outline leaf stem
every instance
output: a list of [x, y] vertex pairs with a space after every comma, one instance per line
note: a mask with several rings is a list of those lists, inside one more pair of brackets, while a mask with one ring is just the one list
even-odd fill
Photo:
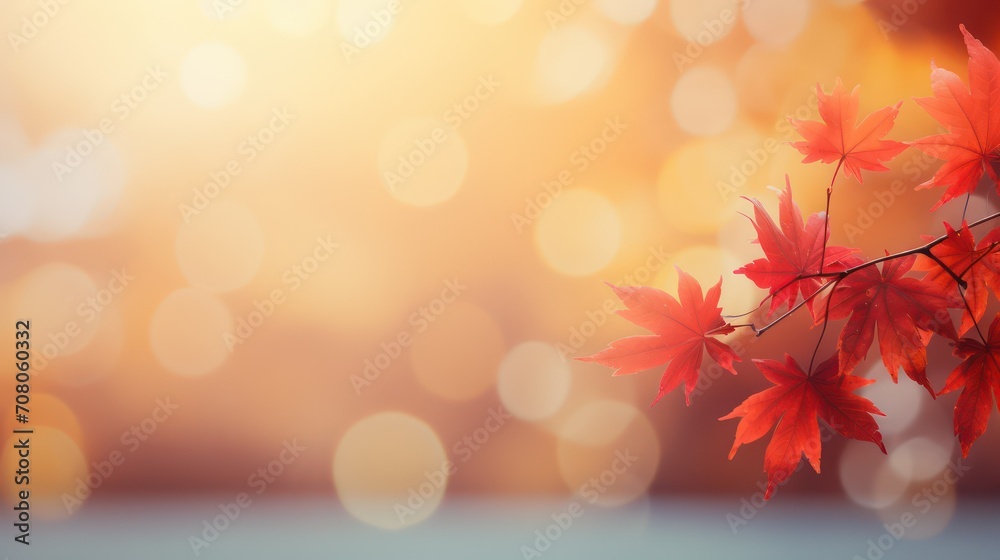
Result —
[[832, 183], [831, 186], [827, 188], [826, 195], [826, 206], [824, 214], [824, 219], [823, 242], [820, 261], [819, 262], [819, 273], [823, 273], [823, 270], [825, 262], [825, 256], [828, 244], [830, 213], [830, 206], [832, 191]]
[[833, 280], [833, 287], [826, 301], [823, 318], [823, 325], [818, 339], [810, 360], [809, 366], [807, 372], [808, 377], [812, 375], [814, 363], [819, 349], [828, 327], [829, 321], [829, 312], [834, 293], [841, 279]]
[[989, 345], [975, 318], [973, 313], [971, 307], [968, 302], [963, 289], [959, 288], [959, 293], [965, 307], [965, 309], [973, 319], [973, 324], [979, 337], [985, 347]]
[[828, 190], [832, 190], [834, 184], [839, 171], [841, 168], [847, 156], [842, 156], [838, 162], [836, 167]]

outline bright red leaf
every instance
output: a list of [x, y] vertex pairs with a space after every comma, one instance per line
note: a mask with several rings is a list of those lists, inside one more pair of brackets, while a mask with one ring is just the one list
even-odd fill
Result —
[[[963, 334], [982, 318], [986, 310], [990, 290], [1000, 289], [1000, 256], [997, 252], [996, 232], [980, 241], [978, 245], [964, 221], [962, 228], [956, 232], [948, 223], [944, 224], [948, 239], [931, 249], [932, 254], [957, 274], [961, 275], [967, 284], [964, 294], [970, 308], [964, 311], [961, 325], [958, 331], [959, 336]], [[958, 283], [938, 263], [929, 258], [921, 256], [914, 267], [915, 270], [927, 270], [923, 280], [937, 286], [947, 293], [958, 294]]]
[[703, 296], [701, 285], [691, 276], [678, 269], [678, 299], [660, 290], [650, 287], [610, 286], [627, 307], [615, 313], [655, 334], [626, 337], [612, 342], [609, 347], [594, 355], [576, 359], [587, 362], [594, 362], [617, 369], [613, 375], [633, 374], [647, 369], [666, 364], [654, 405], [665, 395], [683, 382], [686, 401], [690, 406], [690, 395], [696, 385], [705, 350], [721, 366], [736, 375], [733, 363], [741, 360], [729, 346], [711, 337], [730, 333], [735, 329], [723, 319], [718, 304], [721, 291], [721, 280]]
[[1000, 313], [989, 328], [988, 344], [984, 345], [980, 340], [972, 338], [963, 338], [956, 345], [954, 353], [964, 361], [952, 371], [939, 395], [963, 388], [954, 409], [954, 430], [962, 446], [963, 456], [967, 456], [972, 444], [985, 432], [994, 400], [1000, 405], [1000, 338]]
[[829, 297], [829, 319], [833, 320], [851, 316], [839, 337], [838, 350], [842, 374], [850, 374], [865, 358], [878, 330], [879, 345], [883, 362], [895, 383], [899, 367], [903, 368], [907, 375], [934, 395], [926, 376], [926, 347], [932, 332], [955, 340], [957, 336], [947, 309], [963, 306], [959, 298], [934, 284], [905, 275], [913, 266], [916, 258], [912, 255], [883, 262], [880, 270], [874, 265], [859, 270], [841, 281]]
[[933, 209], [954, 198], [972, 192], [986, 172], [995, 182], [998, 178], [991, 164], [997, 160], [1000, 147], [1000, 60], [960, 24], [969, 55], [969, 87], [953, 72], [932, 65], [931, 81], [933, 97], [915, 99], [932, 117], [947, 128], [947, 133], [929, 136], [913, 142], [916, 147], [931, 156], [945, 161], [932, 178], [917, 188], [940, 186], [948, 188]]
[[861, 123], [857, 125], [860, 86], [855, 87], [849, 95], [839, 77], [832, 93], [827, 95], [817, 83], [818, 109], [823, 122], [789, 119], [804, 140], [790, 144], [806, 156], [803, 163], [818, 161], [826, 163], [838, 162], [838, 168], [842, 166], [848, 176], [853, 176], [859, 183], [863, 182], [860, 170], [884, 171], [888, 169], [883, 163], [892, 159], [907, 148], [907, 143], [882, 139], [892, 128], [901, 103], [880, 109], [868, 115]]
[[[820, 261], [823, 257], [823, 272], [839, 272], [861, 261], [847, 258], [858, 250], [837, 246], [827, 246], [824, 257], [823, 246], [829, 237], [829, 231], [824, 235], [824, 214], [814, 213], [804, 223], [801, 211], [793, 200], [790, 182], [786, 175], [786, 189], [779, 194], [779, 210], [780, 230], [757, 199], [747, 199], [753, 204], [755, 217], [751, 220], [757, 232], [757, 240], [765, 254], [765, 258], [758, 259], [734, 271], [738, 274], [744, 274], [759, 287], [768, 289], [771, 296], [770, 312], [772, 313], [784, 303], [790, 307], [796, 303], [800, 292], [804, 298], [812, 295], [824, 283], [822, 278], [799, 279], [803, 276], [820, 272]], [[806, 303], [811, 310], [814, 299]]]
[[784, 364], [774, 360], [753, 360], [758, 368], [774, 386], [749, 397], [721, 420], [740, 418], [733, 446], [729, 456], [731, 460], [741, 445], [762, 438], [774, 425], [774, 432], [765, 452], [764, 467], [768, 480], [765, 499], [769, 499], [776, 487], [784, 483], [797, 468], [804, 453], [815, 472], [820, 473], [821, 440], [818, 419], [822, 419], [829, 427], [846, 437], [875, 443], [884, 453], [885, 449], [878, 427], [872, 415], [882, 413], [868, 400], [852, 393], [859, 388], [871, 384], [875, 381], [851, 375], [840, 377], [836, 355], [820, 364], [812, 375], [807, 375], [788, 354]]
[[[773, 431], [764, 455], [768, 499], [802, 464], [803, 455], [816, 472], [820, 471], [822, 424], [849, 438], [872, 442], [886, 452], [874, 415], [882, 414], [871, 402], [854, 393], [874, 381], [853, 375], [877, 339], [882, 362], [895, 383], [901, 370], [936, 397], [927, 376], [928, 345], [935, 333], [950, 340], [961, 363], [953, 369], [940, 394], [961, 390], [954, 408], [954, 429], [966, 457], [973, 443], [984, 434], [994, 406], [1000, 407], [1000, 313], [994, 320], [986, 337], [981, 331], [991, 293], [1000, 298], [1000, 224], [977, 241], [964, 215], [985, 215], [974, 224], [981, 227], [997, 218], [986, 199], [975, 209], [967, 202], [959, 230], [945, 222], [945, 235], [913, 248], [866, 263], [851, 248], [828, 245], [831, 229], [856, 222], [855, 233], [867, 229], [885, 211], [873, 204], [831, 223], [823, 212], [803, 217], [786, 175], [786, 188], [778, 194], [778, 214], [771, 216], [757, 199], [749, 199], [755, 212], [749, 217], [764, 255], [736, 270], [767, 291], [771, 314], [784, 308], [808, 307], [819, 330], [812, 356], [837, 329], [829, 322], [844, 320], [834, 356], [807, 373], [787, 353], [784, 361], [754, 360], [772, 386], [747, 398], [722, 420], [739, 418], [730, 459], [743, 444], [755, 441]], [[735, 374], [736, 353], [714, 337], [745, 327], [761, 337], [792, 313], [762, 324], [758, 322], [733, 326], [724, 320], [718, 307], [722, 280], [704, 294], [696, 280], [680, 272], [678, 299], [653, 288], [611, 286], [627, 307], [618, 314], [651, 331], [652, 335], [621, 338], [599, 353], [581, 359], [615, 368], [614, 375], [632, 374], [653, 367], [665, 367], [654, 403], [683, 383], [688, 405], [706, 352], [720, 365]], [[920, 150], [945, 161], [932, 178], [917, 188], [946, 187], [934, 209], [952, 198], [971, 193], [987, 174], [1000, 187], [1000, 60], [961, 25], [969, 55], [968, 87], [956, 74], [933, 66], [931, 77], [933, 96], [916, 100], [945, 130], [915, 142]], [[863, 171], [886, 171], [886, 164], [910, 144], [887, 139], [902, 104], [884, 107], [859, 120], [859, 88], [848, 92], [839, 78], [830, 94], [818, 89], [820, 121], [790, 120], [804, 139], [792, 145], [806, 156], [803, 161], [834, 163], [848, 175], [861, 183]], [[963, 311], [958, 331], [951, 316], [955, 308]], [[877, 196], [880, 207], [891, 205], [891, 195]]]

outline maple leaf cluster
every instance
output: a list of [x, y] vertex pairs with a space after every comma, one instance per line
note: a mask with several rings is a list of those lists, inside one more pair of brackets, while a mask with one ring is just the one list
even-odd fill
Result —
[[[779, 194], [777, 224], [758, 200], [747, 199], [754, 211], [751, 219], [763, 257], [734, 270], [768, 292], [766, 316], [779, 315], [766, 325], [728, 323], [719, 306], [722, 279], [705, 293], [695, 278], [678, 269], [677, 297], [652, 287], [610, 286], [626, 307], [616, 313], [653, 334], [620, 338], [598, 353], [577, 359], [615, 368], [614, 375], [627, 375], [666, 365], [653, 404], [682, 384], [687, 404], [698, 380], [705, 355], [735, 375], [740, 356], [720, 338], [744, 327], [759, 336], [804, 306], [811, 315], [814, 326], [821, 326], [816, 351], [830, 323], [842, 322], [835, 354], [815, 366], [815, 350], [806, 369], [788, 354], [783, 362], [758, 358], [752, 362], [773, 386], [747, 398], [722, 420], [739, 419], [732, 452], [774, 430], [763, 459], [768, 481], [765, 499], [795, 471], [803, 455], [818, 474], [821, 454], [820, 420], [843, 437], [870, 442], [886, 452], [874, 415], [883, 415], [873, 403], [854, 392], [876, 381], [854, 375], [877, 338], [882, 362], [894, 383], [900, 370], [934, 396], [962, 389], [954, 409], [954, 429], [965, 455], [985, 430], [995, 401], [1000, 407], [1000, 313], [985, 332], [981, 325], [991, 295], [1000, 291], [1000, 227], [995, 227], [977, 242], [972, 230], [1000, 217], [999, 212], [957, 227], [944, 223], [944, 234], [912, 250], [865, 260], [858, 249], [829, 245], [829, 201], [839, 171], [862, 184], [862, 171], [886, 172], [886, 164], [911, 146], [944, 162], [931, 179], [915, 188], [944, 187], [944, 193], [932, 210], [957, 197], [970, 197], [985, 176], [1000, 190], [995, 164], [1000, 160], [1000, 60], [960, 25], [969, 55], [969, 86], [953, 72], [931, 65], [932, 96], [915, 101], [947, 131], [910, 142], [887, 140], [903, 102], [877, 110], [858, 122], [859, 87], [848, 93], [839, 78], [829, 95], [817, 86], [821, 122], [789, 119], [804, 140], [790, 144], [805, 155], [804, 162], [837, 163], [827, 194], [827, 211], [804, 216], [794, 200], [790, 180]], [[927, 348], [935, 334], [950, 344], [960, 362], [937, 392], [927, 377]], [[957, 329], [952, 315], [961, 316]]]

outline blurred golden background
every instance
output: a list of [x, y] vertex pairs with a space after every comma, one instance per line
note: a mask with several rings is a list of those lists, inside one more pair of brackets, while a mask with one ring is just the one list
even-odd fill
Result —
[[[907, 140], [936, 132], [935, 123], [909, 99], [929, 94], [930, 62], [967, 75], [959, 22], [997, 51], [997, 14], [989, 2], [784, 0], [612, 0], [523, 2], [519, 0], [214, 0], [167, 2], [17, 0], [0, 7], [7, 48], [0, 48], [0, 293], [4, 338], [13, 356], [14, 320], [31, 319], [33, 346], [32, 414], [35, 515], [69, 518], [101, 498], [239, 493], [257, 487], [248, 477], [272, 466], [266, 492], [335, 499], [365, 525], [392, 529], [422, 521], [453, 496], [586, 496], [588, 485], [627, 451], [640, 458], [598, 494], [597, 504], [614, 507], [667, 495], [751, 495], [758, 490], [763, 442], [726, 461], [735, 425], [715, 420], [764, 383], [748, 359], [810, 353], [817, 335], [799, 315], [759, 340], [733, 335], [744, 357], [738, 378], [709, 371], [690, 408], [674, 393], [650, 410], [660, 372], [613, 379], [605, 368], [569, 361], [639, 329], [609, 314], [617, 305], [603, 281], [645, 284], [675, 291], [677, 265], [707, 285], [722, 277], [724, 313], [749, 312], [764, 294], [731, 271], [758, 256], [742, 196], [758, 197], [771, 209], [786, 172], [804, 211], [820, 211], [832, 167], [801, 164], [787, 115], [817, 120], [815, 88], [861, 84], [861, 114], [906, 99], [891, 138]], [[879, 382], [864, 391], [888, 416], [880, 421], [890, 454], [836, 438], [825, 445], [823, 475], [799, 472], [784, 494], [828, 493], [891, 517], [913, 489], [943, 472], [957, 453], [951, 432], [952, 395], [934, 402], [909, 379], [892, 386], [875, 355], [867, 360]], [[911, 149], [861, 186], [839, 177], [831, 208], [833, 243], [860, 247], [869, 256], [913, 246], [962, 212], [953, 205], [929, 214], [939, 192], [912, 192], [938, 165]], [[997, 494], [1000, 433], [994, 420], [958, 489], [950, 488], [927, 536], [946, 527], [961, 493]], [[954, 362], [945, 345], [932, 346], [930, 378], [939, 387]], [[3, 385], [2, 427], [13, 425], [13, 374]], [[3, 494], [11, 502], [13, 452], [3, 447]], [[411, 516], [399, 512], [414, 490], [422, 500]]]

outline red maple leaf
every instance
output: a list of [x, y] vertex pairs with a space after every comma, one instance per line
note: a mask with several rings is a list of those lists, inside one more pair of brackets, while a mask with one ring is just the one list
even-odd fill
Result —
[[943, 394], [963, 388], [954, 409], [954, 430], [962, 446], [963, 456], [967, 456], [972, 445], [985, 431], [995, 398], [1000, 407], [1000, 338], [1000, 313], [990, 326], [988, 337], [988, 343], [984, 345], [979, 339], [963, 338], [956, 345], [954, 354], [964, 360], [960, 365], [953, 370], [939, 394]]
[[[824, 214], [814, 213], [804, 223], [801, 211], [793, 200], [790, 182], [786, 174], [786, 189], [779, 194], [779, 210], [780, 230], [757, 199], [746, 198], [753, 204], [755, 217], [751, 220], [757, 232], [757, 240], [765, 254], [765, 258], [755, 260], [733, 272], [739, 274], [744, 274], [759, 287], [768, 289], [771, 297], [770, 314], [787, 302], [789, 307], [795, 304], [800, 293], [805, 297], [813, 295], [824, 282], [820, 277], [802, 278], [807, 275], [820, 273], [820, 259], [823, 258], [823, 272], [840, 272], [854, 264], [861, 264], [858, 259], [847, 259], [858, 250], [837, 246], [828, 246], [824, 252], [823, 248], [830, 234], [824, 223]], [[811, 311], [814, 300], [809, 300], [807, 305]]]
[[906, 149], [907, 143], [882, 139], [892, 128], [901, 103], [880, 109], [866, 116], [861, 123], [857, 125], [860, 86], [856, 86], [849, 95], [839, 77], [831, 95], [825, 94], [817, 83], [818, 109], [823, 122], [788, 119], [805, 140], [790, 144], [806, 156], [803, 163], [818, 161], [826, 163], [838, 162], [838, 170], [842, 165], [848, 176], [853, 176], [859, 183], [863, 182], [860, 170], [884, 171], [888, 169], [883, 163], [890, 160]]
[[[958, 338], [946, 308], [962, 307], [960, 300], [955, 294], [944, 291], [937, 285], [904, 275], [914, 266], [915, 255], [882, 262], [881, 271], [874, 265], [860, 269], [842, 280], [830, 295], [828, 319], [840, 319], [850, 316], [838, 340], [839, 363], [843, 374], [850, 374], [865, 357], [874, 339], [877, 324], [882, 361], [896, 383], [898, 370], [901, 366], [909, 377], [926, 388], [933, 397], [934, 393], [926, 377], [926, 347], [933, 331], [952, 340]], [[825, 320], [821, 315], [816, 323]]]
[[684, 382], [686, 403], [690, 406], [690, 395], [697, 382], [704, 350], [720, 365], [734, 374], [733, 361], [742, 361], [730, 347], [711, 336], [732, 333], [736, 329], [722, 319], [718, 303], [721, 292], [721, 280], [703, 296], [701, 285], [691, 276], [678, 269], [678, 299], [660, 290], [649, 287], [617, 287], [609, 284], [627, 308], [615, 313], [655, 334], [625, 337], [612, 342], [609, 347], [591, 356], [576, 358], [581, 361], [598, 363], [616, 369], [613, 375], [633, 374], [650, 368], [667, 364], [653, 405], [666, 394]]
[[750, 396], [721, 420], [741, 418], [736, 431], [735, 440], [729, 458], [733, 458], [741, 445], [762, 438], [774, 425], [774, 432], [765, 452], [764, 471], [769, 479], [764, 499], [769, 499], [776, 487], [784, 483], [797, 468], [804, 453], [815, 472], [820, 473], [821, 442], [818, 418], [845, 437], [874, 443], [885, 453], [882, 437], [872, 414], [884, 415], [870, 401], [852, 393], [859, 388], [871, 384], [875, 381], [851, 375], [840, 377], [836, 355], [820, 364], [812, 375], [807, 375], [791, 356], [787, 355], [785, 364], [774, 360], [753, 360], [761, 372], [775, 386]]
[[955, 73], [932, 65], [931, 80], [933, 97], [915, 99], [932, 117], [947, 128], [948, 133], [929, 136], [915, 141], [914, 145], [923, 152], [945, 162], [929, 180], [916, 188], [939, 186], [948, 188], [931, 210], [956, 197], [972, 192], [986, 172], [996, 182], [998, 177], [991, 164], [997, 160], [1000, 147], [1000, 60], [960, 24], [969, 54], [969, 89]]
[[[995, 230], [976, 245], [974, 237], [965, 222], [957, 232], [948, 223], [944, 224], [947, 236], [947, 240], [931, 248], [931, 253], [968, 283], [964, 292], [968, 307], [964, 312], [958, 335], [962, 335], [983, 317], [986, 310], [990, 290], [1000, 289], [1000, 256], [996, 251], [999, 231]], [[914, 266], [914, 270], [927, 270], [923, 280], [937, 286], [947, 293], [959, 294], [958, 285], [954, 278], [935, 261], [922, 255]]]

